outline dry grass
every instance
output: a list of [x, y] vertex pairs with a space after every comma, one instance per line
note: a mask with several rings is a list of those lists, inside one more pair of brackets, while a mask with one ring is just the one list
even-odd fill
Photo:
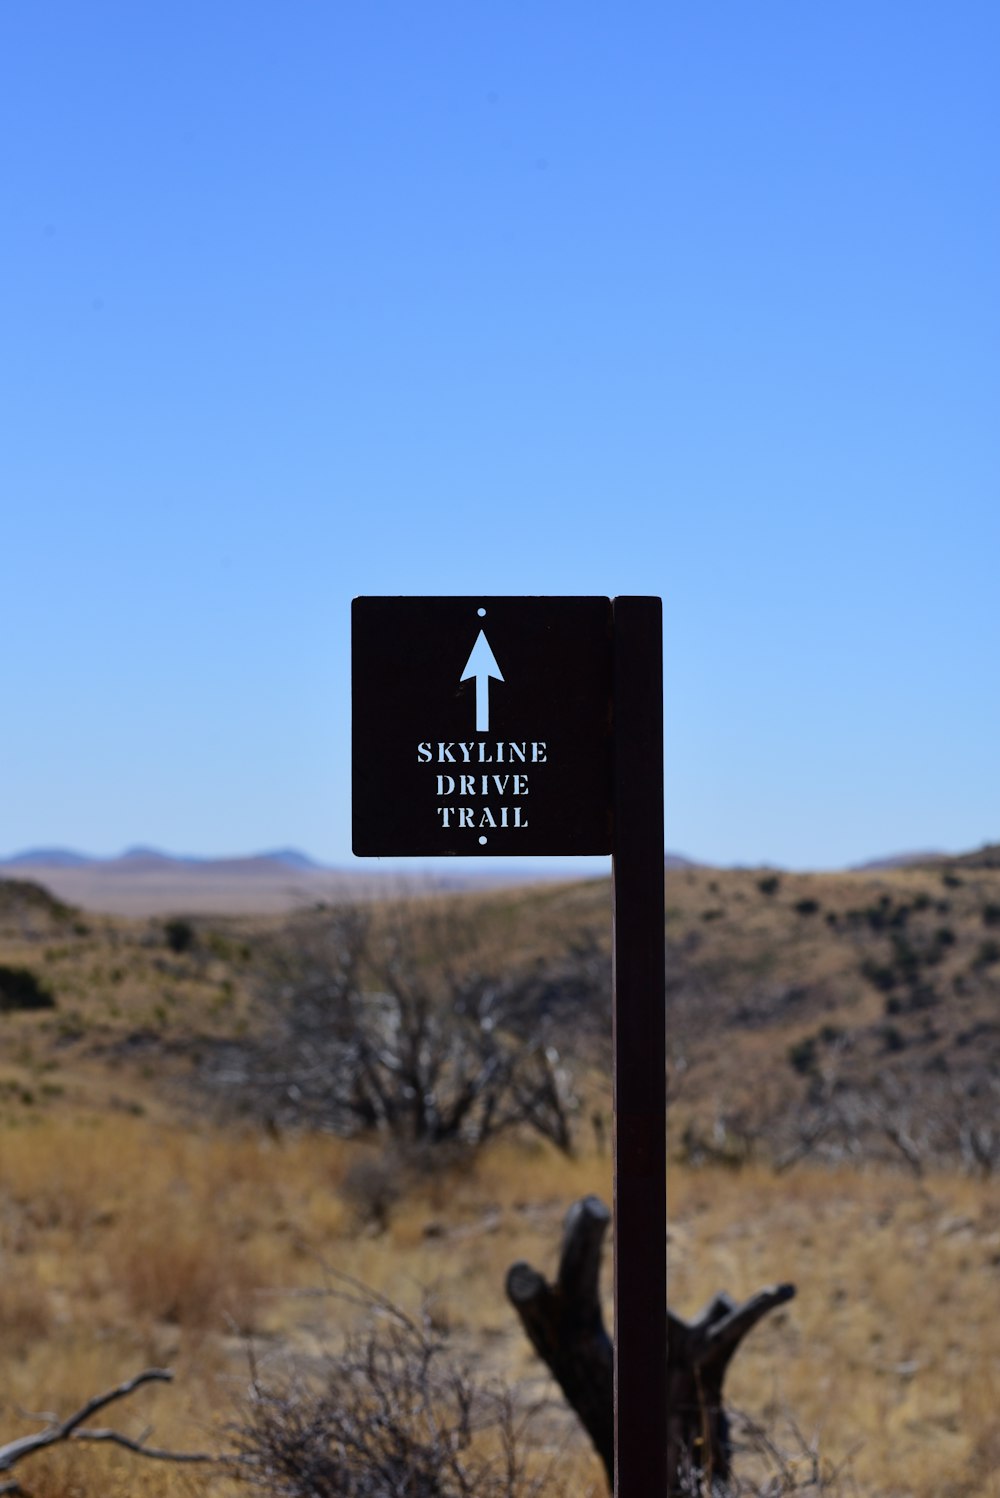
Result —
[[[348, 1171], [373, 1151], [328, 1139], [212, 1134], [125, 1117], [102, 1125], [50, 1119], [0, 1134], [0, 1259], [6, 1271], [1, 1307], [0, 1388], [4, 1389], [3, 1437], [26, 1429], [13, 1415], [17, 1406], [62, 1410], [146, 1363], [168, 1363], [178, 1371], [174, 1389], [141, 1396], [156, 1422], [156, 1440], [182, 1449], [226, 1442], [221, 1430], [247, 1380], [247, 1331], [268, 1360], [303, 1368], [336, 1344], [345, 1326], [345, 1306], [333, 1293], [333, 1273], [352, 1275], [411, 1307], [427, 1296], [438, 1326], [491, 1373], [508, 1373], [530, 1361], [502, 1297], [502, 1273], [525, 1244], [525, 1167], [535, 1167], [550, 1205], [537, 1210], [531, 1247], [542, 1257], [551, 1251], [564, 1201], [557, 1188], [591, 1189], [595, 1172], [556, 1161], [548, 1151], [500, 1152], [474, 1175], [466, 1168], [415, 1175], [382, 1234], [361, 1225], [341, 1194]], [[31, 1466], [36, 1492], [116, 1493], [137, 1459], [93, 1450], [38, 1457]], [[182, 1494], [207, 1477], [142, 1467], [143, 1492]], [[571, 1421], [559, 1411], [542, 1425], [556, 1445], [573, 1435]], [[592, 1459], [584, 1448], [572, 1460], [592, 1474]], [[126, 1429], [139, 1428], [138, 1407], [127, 1411]]]
[[[583, 1494], [601, 1472], [526, 1342], [501, 1290], [506, 1269], [517, 1257], [554, 1269], [562, 1218], [571, 1201], [591, 1191], [611, 1201], [610, 1162], [582, 1131], [583, 1155], [569, 1162], [547, 1146], [504, 1141], [478, 1157], [406, 1169], [375, 1214], [364, 1205], [386, 1164], [373, 1145], [211, 1128], [172, 1087], [191, 1039], [231, 1033], [247, 1016], [243, 946], [256, 930], [251, 923], [206, 923], [194, 954], [168, 955], [153, 925], [89, 920], [85, 934], [38, 915], [0, 932], [0, 960], [33, 965], [57, 993], [56, 1014], [6, 1015], [0, 1079], [0, 1440], [32, 1428], [18, 1410], [66, 1410], [146, 1364], [170, 1364], [178, 1375], [171, 1388], [146, 1390], [120, 1416], [132, 1435], [152, 1421], [158, 1444], [220, 1448], [248, 1387], [247, 1332], [266, 1370], [308, 1371], [338, 1342], [349, 1318], [333, 1291], [333, 1273], [351, 1275], [411, 1310], [427, 1298], [435, 1323], [484, 1375], [524, 1381], [529, 1395], [553, 1398], [538, 1428], [542, 1451]], [[772, 1281], [795, 1280], [798, 1298], [760, 1325], [740, 1351], [728, 1381], [732, 1402], [772, 1431], [790, 1414], [833, 1464], [849, 1459], [858, 1492], [877, 1498], [1000, 1498], [1000, 1332], [991, 1313], [1000, 1274], [1000, 1182], [927, 1172], [922, 1180], [884, 1170], [795, 1168], [778, 1177], [761, 1163], [737, 1169], [670, 1170], [670, 1301], [686, 1315], [723, 1287], [739, 1298]], [[917, 896], [938, 875], [805, 876], [764, 897], [757, 873], [671, 875], [667, 929], [715, 1003], [808, 976], [805, 1016], [717, 1031], [691, 1083], [709, 1100], [780, 1097], [796, 1079], [785, 1056], [789, 1042], [829, 1024], [877, 1023], [884, 998], [858, 976], [862, 939], [826, 923], [890, 888], [894, 899]], [[597, 884], [475, 897], [484, 963], [536, 959], [587, 933], [607, 940], [607, 888]], [[124, 1452], [60, 1450], [32, 1463], [29, 1482], [37, 1498], [224, 1495], [228, 1484], [201, 1471], [141, 1466]], [[935, 972], [937, 981], [968, 971], [994, 874], [968, 874], [960, 887], [940, 887], [958, 940]], [[815, 898], [821, 912], [801, 916], [795, 905]]]
[[28, 1348], [41, 1342], [50, 1335], [53, 1323], [53, 1314], [47, 1287], [39, 1276], [37, 1265], [32, 1259], [5, 1259], [0, 1280], [0, 1342], [6, 1354], [23, 1358]]
[[[367, 1149], [330, 1140], [211, 1135], [130, 1118], [87, 1128], [54, 1119], [3, 1134], [0, 1158], [4, 1435], [17, 1433], [14, 1406], [64, 1409], [147, 1361], [173, 1363], [179, 1383], [167, 1392], [146, 1392], [131, 1429], [151, 1413], [159, 1440], [190, 1447], [217, 1441], [247, 1374], [243, 1329], [252, 1328], [266, 1358], [300, 1368], [336, 1344], [346, 1318], [329, 1273], [350, 1274], [412, 1309], [427, 1295], [436, 1323], [483, 1371], [549, 1389], [502, 1296], [503, 1274], [515, 1257], [553, 1266], [565, 1207], [588, 1190], [610, 1197], [609, 1161], [591, 1156], [569, 1163], [547, 1148], [504, 1145], [487, 1152], [476, 1165], [409, 1178], [381, 1233], [362, 1225], [340, 1195], [346, 1176]], [[672, 1303], [685, 1315], [723, 1286], [739, 1297], [775, 1279], [795, 1279], [799, 1297], [755, 1332], [737, 1358], [729, 1383], [733, 1403], [769, 1426], [788, 1408], [833, 1462], [848, 1457], [862, 1493], [997, 1497], [995, 1402], [1000, 1391], [1000, 1331], [985, 1309], [1000, 1263], [1000, 1185], [937, 1176], [920, 1183], [887, 1173], [793, 1171], [781, 1177], [750, 1167], [742, 1172], [672, 1170], [670, 1182], [670, 1282]], [[136, 1459], [75, 1451], [53, 1455], [35, 1492], [116, 1493]], [[598, 1480], [593, 1460], [569, 1419], [555, 1406], [540, 1428], [546, 1441], [578, 1470], [581, 1485]], [[205, 1474], [143, 1468], [143, 1492], [178, 1494], [205, 1489]]]
[[788, 1404], [805, 1430], [819, 1432], [827, 1454], [838, 1459], [857, 1448], [852, 1467], [863, 1492], [928, 1494], [992, 1494], [1000, 1490], [986, 1459], [993, 1441], [1000, 1360], [1000, 1328], [982, 1313], [1000, 1258], [1000, 1183], [985, 1185], [946, 1176], [917, 1184], [896, 1174], [806, 1171], [777, 1178], [763, 1170], [748, 1170], [725, 1179], [676, 1172], [671, 1185], [670, 1298], [683, 1313], [724, 1283], [738, 1295], [771, 1280], [789, 1277], [798, 1282], [798, 1298], [750, 1338], [731, 1371], [730, 1394], [735, 1404], [771, 1421]]

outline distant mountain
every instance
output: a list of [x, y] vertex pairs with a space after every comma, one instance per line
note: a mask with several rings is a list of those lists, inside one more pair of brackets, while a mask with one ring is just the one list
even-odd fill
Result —
[[181, 864], [188, 865], [196, 860], [178, 855], [167, 854], [155, 848], [142, 845], [134, 845], [116, 857], [94, 860], [94, 862], [142, 865], [159, 864], [170, 865]]
[[315, 871], [321, 869], [323, 866], [301, 851], [290, 848], [267, 851], [257, 856], [261, 859], [265, 859], [301, 871]]
[[376, 896], [385, 890], [385, 877], [325, 869], [293, 848], [243, 857], [215, 858], [174, 856], [148, 845], [136, 845], [113, 857], [92, 857], [59, 849], [36, 848], [0, 861], [0, 882], [6, 877], [33, 880], [70, 905], [87, 910], [134, 916], [182, 914], [276, 914], [310, 904]]
[[149, 846], [135, 846], [114, 857], [95, 858], [58, 850], [37, 849], [0, 862], [0, 883], [6, 875], [37, 882], [68, 904], [82, 909], [128, 916], [278, 914], [317, 904], [488, 888], [495, 884], [574, 877], [553, 869], [550, 875], [526, 875], [488, 860], [474, 872], [455, 870], [401, 872], [376, 867], [339, 869], [322, 866], [298, 850], [286, 848], [250, 856], [219, 858], [176, 857]]
[[36, 848], [22, 851], [0, 859], [0, 869], [27, 866], [49, 869], [85, 868], [142, 871], [194, 868], [205, 869], [220, 865], [229, 868], [265, 865], [305, 872], [320, 872], [326, 867], [299, 850], [287, 848], [257, 854], [217, 857], [210, 855], [175, 855], [147, 845], [133, 845], [119, 854], [106, 856], [91, 855], [64, 848]]
[[58, 868], [83, 867], [96, 861], [91, 857], [71, 850], [60, 848], [38, 848], [27, 850], [0, 860], [0, 867], [15, 867], [27, 864]]

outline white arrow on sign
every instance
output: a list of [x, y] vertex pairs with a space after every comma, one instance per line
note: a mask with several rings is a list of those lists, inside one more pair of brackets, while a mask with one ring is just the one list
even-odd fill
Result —
[[476, 686], [476, 732], [484, 732], [489, 730], [489, 676], [502, 682], [504, 679], [483, 630], [480, 630], [461, 677], [462, 682], [474, 677]]

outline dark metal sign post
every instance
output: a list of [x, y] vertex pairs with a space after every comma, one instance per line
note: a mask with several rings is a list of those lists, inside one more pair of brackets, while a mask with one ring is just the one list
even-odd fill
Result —
[[662, 661], [662, 612], [659, 598], [368, 597], [354, 599], [352, 618], [353, 849], [360, 856], [613, 854], [613, 939], [615, 1382], [615, 1498], [662, 1498], [666, 1491], [666, 1211]]
[[613, 995], [615, 1358], [615, 1498], [666, 1494], [666, 1165], [662, 610], [659, 598], [618, 598], [614, 600]]

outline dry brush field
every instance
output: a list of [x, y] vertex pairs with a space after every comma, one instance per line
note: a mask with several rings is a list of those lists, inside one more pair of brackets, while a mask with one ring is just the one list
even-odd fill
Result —
[[[609, 889], [599, 882], [429, 900], [407, 911], [375, 909], [352, 980], [377, 1010], [394, 981], [495, 1008], [513, 1038], [505, 1057], [526, 1052], [536, 1024], [573, 1121], [571, 1157], [523, 1120], [473, 1149], [457, 1135], [390, 1145], [358, 1115], [328, 1115], [304, 1078], [297, 1100], [260, 1084], [261, 1058], [275, 1071], [291, 1064], [289, 1031], [267, 1030], [266, 1006], [304, 977], [274, 963], [281, 925], [267, 919], [122, 920], [79, 914], [27, 886], [0, 884], [0, 1445], [25, 1433], [148, 1366], [170, 1367], [175, 1381], [142, 1389], [100, 1419], [172, 1450], [227, 1452], [239, 1442], [253, 1385], [308, 1387], [367, 1314], [361, 1284], [401, 1307], [483, 1381], [515, 1387], [517, 1416], [534, 1404], [527, 1464], [546, 1494], [604, 1492], [601, 1468], [525, 1339], [502, 1290], [508, 1266], [521, 1257], [552, 1272], [566, 1208], [591, 1191], [609, 1203], [607, 989]], [[796, 876], [696, 869], [668, 874], [667, 916], [670, 1055], [669, 1290], [672, 1308], [687, 1316], [722, 1287], [740, 1298], [773, 1281], [794, 1280], [798, 1296], [759, 1325], [738, 1355], [727, 1385], [730, 1400], [788, 1455], [785, 1481], [807, 1482], [812, 1469], [830, 1492], [926, 1497], [1000, 1495], [1000, 1296], [1000, 1149], [995, 1120], [1000, 984], [1000, 873], [988, 858], [868, 875]], [[16, 1475], [37, 1498], [245, 1492], [222, 1467], [160, 1465], [120, 1449], [72, 1442], [33, 1457]], [[763, 1492], [765, 1459], [737, 1451], [737, 1472]], [[294, 939], [303, 948], [331, 914], [303, 915]], [[293, 1035], [296, 1059], [314, 1038], [307, 1015]], [[389, 952], [382, 971], [364, 953]]]

